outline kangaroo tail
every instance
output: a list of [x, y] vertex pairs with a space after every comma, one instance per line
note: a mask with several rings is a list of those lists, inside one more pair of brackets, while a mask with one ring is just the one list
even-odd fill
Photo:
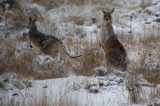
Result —
[[56, 43], [61, 46], [63, 50], [67, 55], [68, 56], [71, 58], [77, 58], [83, 56], [81, 55], [74, 55], [74, 56], [69, 54], [66, 49], [62, 42], [58, 40], [57, 41]]

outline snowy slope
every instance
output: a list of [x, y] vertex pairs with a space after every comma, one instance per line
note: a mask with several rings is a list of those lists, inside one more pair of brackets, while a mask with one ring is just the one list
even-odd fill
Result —
[[[4, 75], [0, 77], [0, 86], [5, 88], [0, 88], [0, 106], [16, 105], [21, 106], [86, 106], [147, 106], [155, 103], [160, 103], [159, 95], [155, 95], [155, 92], [158, 92], [157, 89], [159, 90], [160, 86], [156, 88], [143, 79], [139, 80], [139, 84], [144, 83], [139, 87], [140, 95], [140, 101], [136, 104], [132, 104], [130, 99], [131, 95], [127, 87], [127, 82], [125, 74], [119, 74], [113, 73], [104, 77], [96, 77], [72, 76], [64, 78], [53, 79], [43, 80], [33, 80], [32, 87], [28, 87], [21, 78], [12, 78], [13, 75]], [[26, 14], [31, 14], [35, 11], [38, 18], [37, 27], [38, 25], [38, 30], [44, 33], [52, 35], [64, 40], [64, 43], [67, 35], [73, 35], [73, 37], [82, 38], [89, 41], [97, 41], [100, 31], [101, 26], [102, 14], [97, 8], [102, 7], [99, 5], [87, 5], [76, 7], [78, 6], [63, 5], [58, 8], [50, 9], [52, 10], [46, 11], [44, 7], [37, 4], [27, 4], [26, 2], [24, 9], [26, 9]], [[132, 9], [128, 8], [141, 5], [141, 0], [113, 0], [113, 3], [123, 4], [127, 5], [126, 8], [117, 8], [113, 16], [113, 25], [115, 32], [119, 37], [124, 36], [132, 35], [136, 39], [144, 38], [151, 36], [159, 36], [160, 30], [160, 20], [160, 11], [160, 0], [153, 0], [150, 5], [144, 9], [137, 7], [136, 9]], [[27, 33], [24, 27], [21, 30], [6, 22], [0, 22], [0, 37], [4, 37], [9, 35], [12, 40], [17, 38], [23, 36], [23, 33]], [[142, 57], [139, 54], [140, 50], [137, 49], [142, 49], [140, 45], [135, 45], [133, 50], [128, 52], [129, 60], [138, 64], [140, 63], [136, 62]], [[40, 54], [34, 57], [34, 59], [38, 64], [43, 65], [53, 62], [54, 59], [45, 55]], [[28, 50], [28, 42], [24, 42], [16, 44], [16, 49], [24, 52]], [[146, 63], [150, 61], [149, 65], [159, 66], [160, 61], [155, 55], [154, 59], [146, 58]], [[72, 17], [76, 17], [84, 19], [84, 25], [79, 25], [75, 24]], [[94, 17], [97, 19], [97, 23], [92, 24], [90, 19]], [[10, 80], [6, 83], [3, 82], [6, 77]], [[21, 54], [16, 52], [17, 59]], [[154, 53], [152, 48], [152, 54], [158, 54], [159, 52]]]
[[[29, 106], [34, 106], [38, 104], [40, 105], [55, 106], [131, 106], [130, 97], [129, 93], [126, 87], [125, 80], [123, 77], [126, 74], [120, 73], [108, 75], [107, 77], [86, 77], [78, 76], [80, 77], [75, 76], [71, 76], [66, 78], [53, 79], [47, 80], [37, 80], [33, 82], [33, 87], [29, 88], [30, 89], [17, 90], [13, 90], [8, 92], [6, 91], [1, 92], [0, 97], [2, 101], [2, 105], [7, 106], [7, 103], [11, 103], [16, 104], [20, 106], [26, 106], [31, 105]], [[146, 104], [150, 103], [149, 98], [150, 100], [149, 93], [154, 89], [150, 89], [152, 88], [146, 86], [142, 86], [142, 92], [141, 92], [143, 96], [141, 99], [143, 100], [142, 105], [134, 105], [137, 106], [147, 106], [144, 104]], [[61, 103], [62, 102], [65, 104], [61, 105]]]

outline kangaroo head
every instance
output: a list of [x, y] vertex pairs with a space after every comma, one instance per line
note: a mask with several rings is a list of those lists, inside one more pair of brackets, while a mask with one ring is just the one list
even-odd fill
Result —
[[108, 22], [112, 22], [112, 14], [114, 11], [114, 7], [112, 10], [108, 10], [108, 11], [103, 9], [102, 11], [104, 15], [103, 17], [103, 21], [104, 20]]
[[30, 16], [29, 18], [29, 22], [27, 28], [31, 30], [37, 30], [36, 23], [36, 19], [33, 20]]

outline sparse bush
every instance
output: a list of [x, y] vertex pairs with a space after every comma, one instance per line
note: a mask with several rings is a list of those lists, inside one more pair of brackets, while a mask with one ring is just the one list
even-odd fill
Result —
[[[79, 25], [84, 25], [85, 19], [84, 17], [80, 16], [70, 16], [68, 17], [64, 17], [63, 21], [69, 23], [67, 22], [72, 22], [76, 25], [81, 26]], [[71, 14], [70, 13], [70, 15], [71, 15]]]
[[82, 58], [80, 62], [81, 64], [79, 68], [81, 68], [75, 72], [79, 75], [86, 75], [88, 76], [93, 75], [93, 71], [94, 73], [93, 69], [103, 64], [103, 55], [101, 50], [99, 48], [98, 50], [98, 45], [97, 43], [93, 43], [92, 40], [89, 44], [89, 42], [84, 42], [82, 43], [84, 48], [84, 50]]
[[4, 40], [0, 43], [6, 48], [1, 52], [3, 52], [0, 58], [0, 74], [5, 73], [10, 71], [15, 72], [20, 75], [24, 77], [35, 78], [39, 78], [39, 79], [43, 78], [60, 77], [60, 75], [57, 71], [55, 67], [54, 67], [55, 65], [54, 64], [51, 68], [52, 70], [54, 71], [48, 71], [50, 68], [46, 68], [43, 66], [42, 66], [36, 62], [35, 62], [34, 58], [35, 60], [36, 55], [38, 55], [36, 51], [35, 53], [34, 48], [33, 50], [17, 51], [19, 52], [23, 52], [19, 54], [19, 56], [15, 54], [16, 50], [16, 42], [11, 42], [11, 39], [7, 39], [9, 38], [5, 39], [2, 39]]
[[130, 99], [132, 103], [136, 103], [140, 102], [140, 98], [141, 100], [140, 95], [140, 91], [141, 89], [138, 80], [139, 82], [139, 79], [137, 75], [133, 72], [130, 72], [127, 78], [127, 83], [126, 87], [129, 92], [130, 96]]
[[83, 25], [84, 23], [84, 18], [82, 17], [72, 17], [71, 19], [74, 23], [76, 25]]

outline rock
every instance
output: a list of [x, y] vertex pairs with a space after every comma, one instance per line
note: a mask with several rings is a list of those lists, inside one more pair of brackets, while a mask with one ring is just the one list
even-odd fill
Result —
[[103, 67], [98, 67], [94, 69], [95, 74], [98, 76], [105, 76], [107, 72], [106, 68], [102, 66]]
[[150, 0], [142, 0], [141, 4], [140, 2], [140, 6], [143, 10], [144, 9], [152, 5], [152, 1]]
[[24, 80], [23, 82], [26, 86], [28, 88], [32, 87], [33, 85], [32, 81]]
[[13, 0], [0, 0], [0, 8], [5, 9], [7, 5], [10, 5], [8, 6], [12, 8], [13, 6]]
[[23, 82], [18, 80], [14, 80], [13, 82], [12, 80], [12, 84], [17, 88], [21, 90], [22, 89], [26, 88], [26, 86]]
[[6, 78], [7, 79], [3, 79], [3, 82], [6, 83], [10, 80]]
[[49, 0], [48, 7], [47, 5], [47, 10], [48, 10], [59, 7], [60, 5], [54, 0]]
[[94, 17], [92, 17], [91, 20], [90, 24], [97, 24], [98, 22], [98, 20]]
[[123, 79], [126, 75], [126, 72], [122, 72], [118, 70], [117, 70], [113, 72], [117, 77], [122, 77]]
[[152, 5], [158, 5], [160, 2], [160, 1], [155, 1], [154, 3], [154, 0]]
[[4, 86], [4, 85], [1, 81], [0, 84], [0, 88], [2, 88], [3, 90]]
[[160, 18], [155, 20], [153, 21], [155, 22], [160, 22]]
[[99, 21], [94, 17], [91, 18], [93, 19], [91, 19], [93, 23], [94, 24], [95, 24]]
[[155, 103], [154, 106], [160, 106], [160, 103]]
[[159, 9], [160, 11], [160, 4], [156, 4], [158, 5], [153, 5], [149, 7], [147, 7], [144, 11], [144, 13], [147, 13], [149, 15], [153, 15], [154, 16], [160, 14]]
[[105, 83], [101, 82], [99, 84], [100, 87], [104, 86], [104, 84]]
[[132, 31], [128, 31], [128, 33], [132, 33]]
[[48, 86], [44, 86], [43, 88], [48, 88]]
[[89, 91], [91, 93], [98, 93], [99, 92], [98, 87], [94, 86], [90, 88]]
[[151, 10], [147, 9], [143, 12], [146, 13], [149, 15], [154, 15], [155, 13]]
[[14, 93], [14, 94], [11, 95], [13, 96], [18, 96], [18, 93]]
[[8, 73], [2, 74], [0, 77], [0, 90], [4, 91], [2, 90], [9, 91], [7, 90], [21, 89], [19, 90], [26, 88], [32, 87], [32, 81], [25, 80], [18, 77], [15, 73], [10, 72]]
[[145, 24], [151, 24], [151, 22], [145, 22]]
[[87, 90], [91, 93], [98, 93], [99, 91], [99, 84], [98, 84], [95, 82], [91, 82], [93, 81], [89, 82], [88, 82], [85, 88]]
[[1, 23], [3, 19], [0, 15], [0, 21]]
[[81, 38], [84, 38], [86, 36], [86, 32], [82, 29], [78, 28], [74, 30], [75, 35]]
[[35, 60], [38, 64], [43, 65], [43, 66], [48, 64], [52, 62], [53, 60], [53, 58], [49, 56], [45, 55], [38, 55], [40, 56], [36, 56]]
[[160, 14], [155, 14], [156, 17], [160, 17]]

